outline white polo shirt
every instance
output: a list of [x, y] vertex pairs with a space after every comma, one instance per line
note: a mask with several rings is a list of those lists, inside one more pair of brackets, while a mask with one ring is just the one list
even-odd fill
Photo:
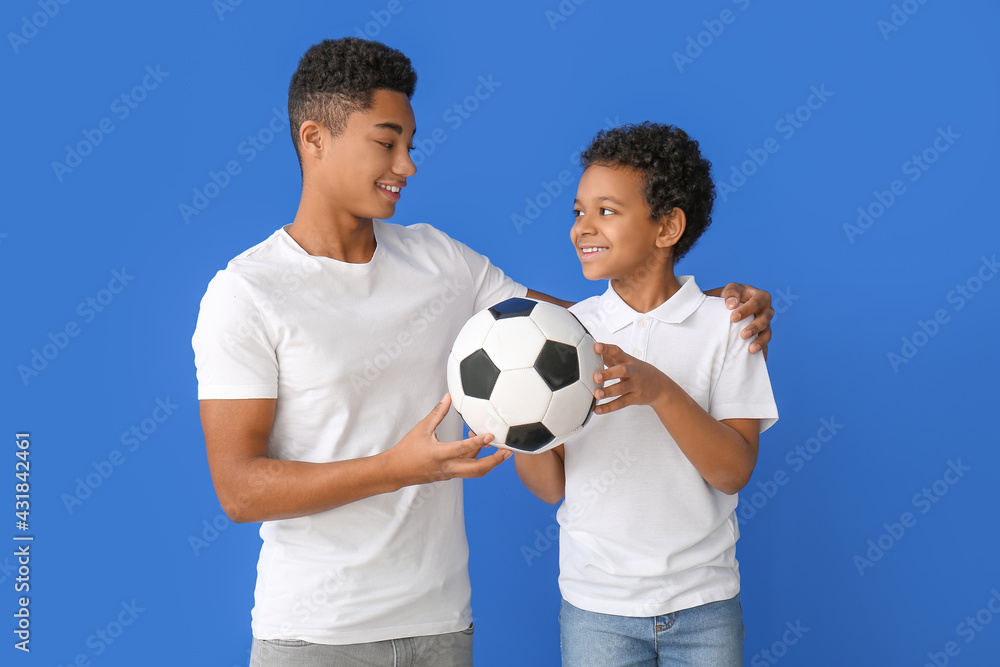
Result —
[[[268, 445], [269, 457], [316, 462], [338, 461], [374, 455], [392, 448], [446, 394], [446, 358], [461, 327], [479, 309], [527, 292], [482, 256], [429, 225], [400, 226], [375, 220], [376, 251], [369, 263], [355, 264], [307, 254], [282, 227], [262, 243], [236, 257], [213, 278], [202, 301], [193, 344], [201, 399], [277, 398], [276, 411]], [[407, 487], [310, 516], [262, 523], [252, 628], [257, 638], [341, 644], [453, 632], [469, 627], [471, 614], [461, 479]], [[462, 438], [461, 420], [453, 410], [436, 429], [439, 440], [450, 441]]]
[[[739, 570], [734, 551], [739, 532], [736, 515], [737, 495], [728, 496], [708, 484], [679, 448], [650, 406], [633, 406], [605, 415], [594, 415], [582, 432], [565, 445], [566, 497], [556, 515], [560, 524], [560, 587], [563, 597], [574, 606], [594, 612], [636, 617], [655, 616], [733, 597], [739, 590]], [[680, 276], [681, 289], [650, 313], [638, 313], [628, 306], [610, 285], [605, 293], [570, 308], [599, 342], [610, 343], [662, 370], [716, 419], [745, 418], [761, 419], [761, 432], [774, 423], [778, 417], [763, 356], [747, 352], [751, 340], [740, 340], [739, 333], [749, 322], [732, 323], [723, 299], [704, 295], [691, 276]]]

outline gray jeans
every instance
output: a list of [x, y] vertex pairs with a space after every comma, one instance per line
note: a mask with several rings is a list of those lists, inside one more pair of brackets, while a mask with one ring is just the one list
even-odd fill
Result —
[[252, 644], [250, 667], [472, 667], [473, 626], [466, 630], [447, 634], [405, 638], [366, 643], [342, 645], [315, 644], [297, 640], [261, 640], [255, 637]]

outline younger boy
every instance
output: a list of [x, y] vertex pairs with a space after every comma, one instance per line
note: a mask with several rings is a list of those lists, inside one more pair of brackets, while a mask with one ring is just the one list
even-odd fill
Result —
[[692, 276], [675, 277], [673, 268], [710, 224], [714, 192], [709, 163], [700, 154], [697, 143], [676, 127], [646, 123], [601, 132], [581, 157], [585, 171], [580, 181], [571, 236], [587, 279], [611, 281], [606, 292], [570, 307], [595, 338], [608, 368], [596, 374], [597, 413], [580, 434], [565, 445], [540, 455], [514, 454], [520, 479], [540, 498], [553, 504], [566, 497], [556, 516], [560, 524], [561, 639], [564, 666], [652, 665], [677, 663], [708, 666], [742, 665], [743, 633], [735, 546], [739, 533], [735, 511], [738, 491], [747, 484], [757, 460], [758, 435], [778, 418], [763, 357], [746, 353], [751, 341], [740, 338], [740, 326], [731, 322], [723, 299], [703, 295]]

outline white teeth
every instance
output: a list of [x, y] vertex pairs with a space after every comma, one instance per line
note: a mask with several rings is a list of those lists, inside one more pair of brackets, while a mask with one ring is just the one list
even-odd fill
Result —
[[589, 247], [587, 248], [582, 248], [581, 250], [583, 254], [589, 254], [606, 250], [606, 247]]
[[377, 184], [378, 186], [391, 192], [396, 193], [400, 192], [401, 188], [396, 186], [389, 186], [381, 184]]

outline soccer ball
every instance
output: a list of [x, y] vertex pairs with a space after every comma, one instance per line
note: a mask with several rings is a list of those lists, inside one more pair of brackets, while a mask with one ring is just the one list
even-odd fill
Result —
[[448, 360], [447, 379], [454, 406], [474, 433], [493, 433], [492, 445], [526, 453], [540, 453], [558, 446], [582, 429], [589, 419], [595, 404], [593, 375], [604, 367], [601, 357], [593, 351], [595, 340], [569, 310], [553, 304], [525, 298], [512, 298], [481, 311], [468, 320], [458, 335]]

